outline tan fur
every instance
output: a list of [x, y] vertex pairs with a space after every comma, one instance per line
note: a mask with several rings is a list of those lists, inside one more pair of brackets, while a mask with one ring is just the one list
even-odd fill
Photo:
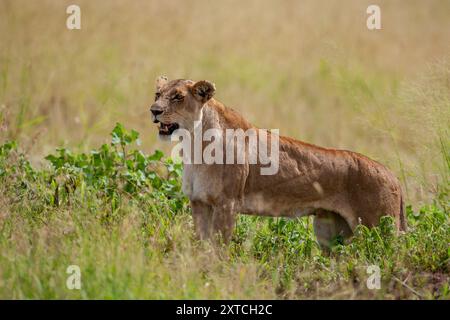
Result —
[[[200, 239], [210, 239], [213, 235], [220, 234], [225, 241], [229, 240], [234, 229], [236, 212], [277, 217], [299, 217], [309, 215], [316, 215], [314, 226], [321, 245], [325, 247], [337, 236], [349, 237], [357, 225], [376, 226], [383, 215], [390, 215], [394, 217], [399, 230], [404, 230], [406, 226], [403, 214], [402, 193], [399, 181], [386, 167], [360, 154], [344, 150], [329, 149], [320, 147], [287, 137], [280, 136], [279, 171], [274, 175], [260, 175], [261, 164], [194, 164], [184, 165], [183, 191], [190, 198], [196, 231]], [[179, 123], [180, 127], [193, 131], [193, 120], [202, 120], [203, 132], [211, 127], [221, 130], [229, 128], [240, 128], [244, 130], [254, 127], [237, 112], [212, 98], [215, 90], [214, 85], [206, 81], [195, 82], [188, 80], [158, 81], [158, 97], [152, 108], [164, 111], [158, 121]], [[179, 92], [185, 96], [182, 102], [172, 103], [169, 96]]]

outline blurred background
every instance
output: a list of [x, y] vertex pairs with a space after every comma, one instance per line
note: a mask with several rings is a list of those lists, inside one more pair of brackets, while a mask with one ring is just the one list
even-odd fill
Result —
[[[322, 146], [349, 149], [368, 155], [390, 167], [401, 178], [409, 202], [417, 205], [427, 201], [448, 184], [450, 109], [450, 0], [406, 1], [325, 1], [285, 0], [210, 1], [202, 0], [178, 1], [99, 1], [46, 1], [0, 0], [0, 141], [15, 139], [36, 164], [46, 165], [41, 158], [61, 146], [86, 151], [110, 140], [109, 133], [117, 121], [141, 133], [142, 147], [147, 153], [159, 148], [168, 153], [170, 146], [157, 140], [157, 128], [151, 123], [148, 111], [154, 96], [154, 80], [162, 73], [170, 78], [207, 79], [216, 83], [216, 98], [241, 113], [258, 127], [280, 129], [280, 133]], [[367, 30], [367, 7], [375, 2], [381, 9], [382, 30]], [[66, 7], [75, 3], [81, 7], [81, 30], [68, 30]]]

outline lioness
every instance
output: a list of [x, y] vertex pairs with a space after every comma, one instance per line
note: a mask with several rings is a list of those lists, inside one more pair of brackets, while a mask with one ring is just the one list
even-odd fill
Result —
[[[279, 136], [279, 164], [278, 173], [271, 175], [260, 175], [261, 164], [251, 164], [247, 161], [242, 164], [184, 164], [183, 181], [183, 191], [190, 199], [196, 232], [200, 239], [209, 239], [215, 235], [220, 235], [224, 241], [228, 242], [234, 229], [236, 212], [277, 217], [297, 217], [314, 215], [314, 228], [319, 244], [324, 248], [329, 248], [336, 237], [349, 238], [358, 224], [373, 226], [378, 224], [381, 216], [386, 215], [394, 216], [398, 231], [406, 228], [401, 187], [395, 176], [384, 166], [360, 154], [344, 150], [329, 149], [320, 147], [287, 137]], [[170, 137], [176, 129], [182, 128], [193, 134], [195, 123], [202, 125], [203, 132], [212, 128], [220, 130], [231, 129], [248, 129], [255, 128], [237, 112], [214, 99], [215, 87], [213, 83], [206, 81], [195, 81], [181, 79], [170, 81], [162, 76], [157, 79], [155, 101], [150, 109], [154, 123], [159, 123], [159, 137], [164, 138]], [[274, 134], [268, 133], [270, 140]], [[205, 148], [205, 142], [200, 148]]]

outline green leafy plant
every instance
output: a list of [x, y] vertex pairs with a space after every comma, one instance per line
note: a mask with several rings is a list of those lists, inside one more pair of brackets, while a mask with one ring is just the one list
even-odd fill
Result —
[[152, 155], [147, 155], [133, 146], [140, 144], [138, 131], [127, 131], [119, 122], [111, 132], [112, 139], [110, 144], [105, 144], [87, 153], [76, 153], [64, 148], [57, 149], [56, 153], [44, 157], [52, 164], [52, 169], [38, 171], [34, 170], [24, 154], [20, 153], [15, 142], [7, 142], [0, 146], [0, 177], [14, 177], [13, 185], [17, 193], [21, 190], [29, 190], [28, 186], [30, 181], [41, 179], [48, 190], [52, 190], [52, 196], [46, 198], [49, 204], [58, 206], [65, 201], [70, 204], [71, 196], [78, 192], [95, 194], [98, 198], [110, 203], [113, 211], [117, 209], [124, 200], [135, 201], [142, 199], [166, 199], [175, 213], [185, 205], [186, 200], [181, 191], [181, 184], [182, 164], [173, 162], [171, 158], [163, 159], [163, 153], [157, 149]]

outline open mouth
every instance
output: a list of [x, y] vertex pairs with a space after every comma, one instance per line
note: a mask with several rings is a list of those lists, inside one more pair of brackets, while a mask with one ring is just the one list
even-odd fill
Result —
[[179, 125], [176, 123], [171, 123], [167, 124], [163, 123], [160, 123], [159, 132], [160, 135], [171, 135], [175, 130], [179, 128]]

